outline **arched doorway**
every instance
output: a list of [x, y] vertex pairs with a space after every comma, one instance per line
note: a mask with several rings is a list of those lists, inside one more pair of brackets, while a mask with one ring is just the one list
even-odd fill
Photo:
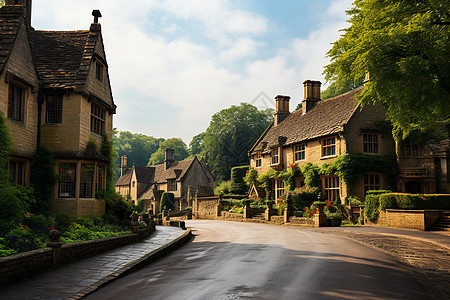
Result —
[[422, 193], [422, 183], [418, 181], [410, 181], [405, 183], [405, 192], [408, 193], [414, 194], [418, 194]]

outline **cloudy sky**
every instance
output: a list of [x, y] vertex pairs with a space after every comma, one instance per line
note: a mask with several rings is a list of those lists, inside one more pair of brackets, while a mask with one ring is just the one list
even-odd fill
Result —
[[129, 131], [163, 138], [180, 137], [188, 144], [193, 136], [205, 130], [208, 126], [212, 115], [222, 109], [244, 102], [251, 103], [260, 108], [274, 106], [274, 97], [279, 94], [291, 96], [291, 111], [303, 98], [302, 82], [307, 79], [324, 81], [322, 71], [328, 61], [325, 54], [340, 34], [339, 30], [347, 27], [345, 10], [351, 7], [352, 0], [132, 0], [33, 0], [32, 26], [38, 30], [87, 30], [93, 20], [91, 13], [93, 9], [99, 9], [104, 17], [100, 19], [115, 103], [118, 107], [113, 124], [119, 131]]

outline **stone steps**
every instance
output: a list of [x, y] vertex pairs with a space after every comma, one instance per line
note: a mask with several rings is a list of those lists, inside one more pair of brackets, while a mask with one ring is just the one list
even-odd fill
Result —
[[433, 225], [431, 229], [431, 230], [440, 231], [450, 231], [450, 213], [447, 212], [440, 216], [440, 217]]
[[260, 213], [255, 215], [251, 218], [254, 220], [265, 220], [265, 213]]

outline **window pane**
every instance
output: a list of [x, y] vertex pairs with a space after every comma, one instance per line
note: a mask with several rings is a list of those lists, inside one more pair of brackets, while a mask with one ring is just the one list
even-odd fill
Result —
[[75, 182], [76, 164], [70, 164], [66, 163], [60, 165], [59, 176], [60, 174], [59, 187], [59, 197], [67, 198], [71, 198], [75, 197]]
[[80, 198], [91, 198], [92, 196], [93, 179], [94, 169], [94, 165], [88, 164], [82, 164], [81, 168], [80, 185]]
[[60, 95], [56, 95], [54, 96], [50, 95], [47, 97], [46, 114], [46, 123], [61, 123], [62, 117], [62, 96]]

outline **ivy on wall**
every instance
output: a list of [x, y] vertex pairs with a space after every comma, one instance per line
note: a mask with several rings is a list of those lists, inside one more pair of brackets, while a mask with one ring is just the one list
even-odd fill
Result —
[[350, 186], [354, 185], [363, 178], [364, 173], [371, 172], [376, 172], [383, 173], [387, 181], [391, 186], [395, 186], [396, 178], [399, 172], [395, 156], [376, 156], [361, 154], [346, 154], [337, 157], [333, 163], [326, 163], [321, 166], [315, 165], [310, 162], [305, 163], [301, 168], [294, 164], [290, 165], [287, 169], [280, 171], [274, 170], [272, 168], [256, 177], [257, 171], [252, 168], [247, 174], [246, 181], [249, 185], [255, 178], [268, 194], [271, 188], [270, 182], [274, 179], [280, 178], [284, 180], [286, 191], [292, 191], [295, 187], [295, 177], [303, 176], [307, 187], [320, 187], [321, 183], [320, 179], [320, 175], [338, 175], [343, 182]]

